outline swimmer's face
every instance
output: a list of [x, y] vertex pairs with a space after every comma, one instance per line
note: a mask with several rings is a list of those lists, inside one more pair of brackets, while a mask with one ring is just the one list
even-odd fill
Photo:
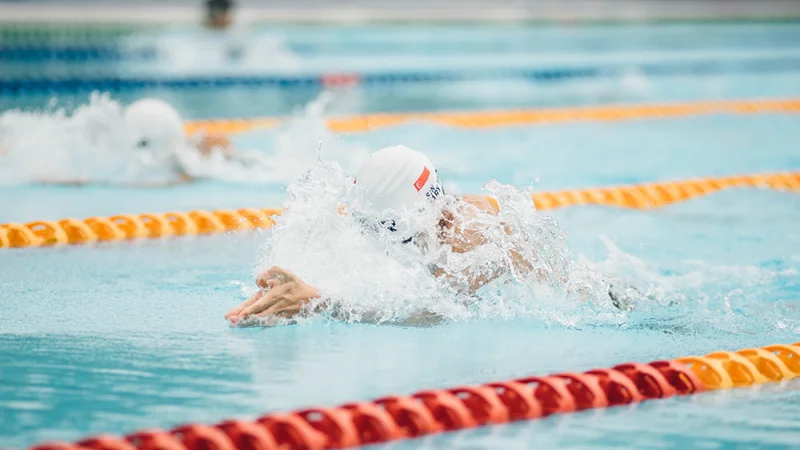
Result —
[[[413, 244], [424, 252], [428, 251], [430, 244], [435, 243], [446, 246], [454, 253], [465, 253], [487, 242], [487, 237], [477, 228], [459, 219], [462, 215], [453, 212], [459, 210], [458, 204], [452, 203], [453, 197], [445, 197], [441, 203], [435, 203], [436, 208], [431, 208], [417, 216], [424, 220], [406, 223], [391, 219], [374, 217], [368, 218], [360, 217], [360, 221], [365, 230], [371, 233], [388, 235], [393, 242], [404, 244]], [[434, 223], [436, 226], [426, 226]]]
[[352, 216], [358, 220], [364, 231], [373, 234], [385, 234], [392, 242], [405, 244], [412, 243], [418, 244], [427, 242], [429, 236], [436, 236], [440, 242], [445, 242], [445, 237], [453, 228], [455, 223], [453, 214], [447, 208], [447, 197], [441, 197], [435, 201], [423, 204], [411, 212], [405, 211], [398, 213], [391, 210], [385, 211], [381, 214], [361, 214], [356, 210], [352, 212]]

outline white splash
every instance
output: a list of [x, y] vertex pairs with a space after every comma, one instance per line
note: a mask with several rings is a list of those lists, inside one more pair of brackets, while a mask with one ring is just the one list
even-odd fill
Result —
[[[570, 254], [565, 233], [553, 219], [536, 211], [528, 191], [491, 181], [485, 185], [486, 193], [499, 200], [500, 215], [464, 215], [472, 207], [459, 198], [449, 197], [420, 211], [400, 212], [407, 227], [416, 231], [415, 243], [404, 245], [374, 221], [359, 220], [358, 198], [354, 195], [353, 180], [335, 163], [321, 162], [289, 187], [284, 214], [269, 233], [256, 274], [274, 265], [287, 268], [318, 289], [332, 306], [326, 313], [301, 320], [328, 319], [385, 323], [417, 323], [425, 317], [459, 321], [489, 318], [527, 318], [544, 325], [636, 327], [668, 332], [684, 329], [699, 333], [750, 333], [754, 331], [800, 330], [800, 310], [796, 303], [773, 301], [762, 296], [779, 286], [798, 282], [798, 272], [793, 269], [774, 271], [752, 266], [718, 266], [695, 262], [684, 263], [684, 270], [665, 269], [621, 251], [613, 242], [601, 236], [608, 249], [608, 258], [595, 262]], [[464, 254], [452, 251], [438, 222], [445, 210], [483, 230], [483, 244]], [[472, 275], [499, 273], [496, 279], [474, 292], [466, 288]], [[629, 296], [634, 311], [623, 312], [614, 307], [609, 290]], [[521, 270], [509, 255], [514, 251], [530, 264], [529, 270]], [[444, 274], [437, 278], [431, 274], [437, 269]], [[348, 214], [339, 214], [343, 206]]]
[[[416, 232], [415, 244], [400, 245], [390, 232], [355, 219], [356, 214], [339, 214], [340, 206], [353, 213], [358, 207], [353, 192], [353, 179], [344, 173], [337, 163], [319, 163], [289, 187], [284, 212], [270, 232], [256, 273], [275, 265], [289, 269], [322, 292], [324, 298], [333, 303], [327, 316], [350, 321], [403, 322], [428, 314], [452, 320], [494, 317], [533, 316], [545, 322], [572, 326], [590, 322], [619, 323], [625, 316], [612, 307], [608, 294], [608, 279], [572, 262], [563, 232], [551, 218], [538, 214], [527, 192], [495, 182], [486, 184], [487, 193], [499, 199], [501, 215], [463, 215], [472, 206], [455, 197], [448, 197], [440, 203], [420, 211], [404, 212], [402, 216]], [[463, 221], [472, 220], [471, 226], [483, 229], [484, 243], [465, 253], [452, 252], [452, 245], [443, 243], [439, 220], [443, 210], [452, 212]], [[499, 273], [495, 280], [474, 292], [464, 287], [475, 274]], [[531, 266], [530, 270], [520, 270], [509, 255], [511, 251], [518, 252]], [[438, 279], [431, 274], [434, 267], [444, 272]]]
[[[237, 148], [233, 155], [218, 150], [205, 157], [198, 151], [191, 138], [175, 149], [169, 160], [154, 157], [136, 148], [131, 131], [127, 129], [123, 117], [123, 107], [106, 94], [92, 94], [88, 103], [70, 112], [62, 108], [51, 107], [39, 112], [9, 111], [0, 115], [0, 185], [14, 185], [32, 183], [96, 183], [140, 186], [161, 185], [179, 181], [182, 172], [196, 179], [209, 179], [233, 183], [260, 184], [283, 184], [295, 179], [320, 158], [320, 140], [325, 158], [338, 160], [346, 166], [366, 154], [366, 149], [346, 147], [326, 126], [324, 115], [333, 93], [323, 92], [318, 99], [311, 102], [298, 114], [286, 122], [274, 142], [273, 150]], [[265, 142], [263, 147], [269, 147], [273, 142]]]
[[80, 106], [70, 114], [63, 109], [50, 108], [38, 113], [33, 113], [11, 110], [0, 115], [0, 183], [9, 185], [33, 182], [84, 180], [107, 181], [122, 168], [121, 159], [107, 149], [127, 148], [125, 131], [120, 104], [111, 100], [108, 96], [93, 94], [88, 105]]
[[369, 152], [368, 147], [356, 145], [345, 145], [328, 127], [324, 116], [332, 102], [337, 99], [337, 93], [330, 91], [323, 91], [314, 101], [310, 102], [296, 114], [282, 124], [279, 134], [275, 140], [273, 149], [265, 159], [270, 168], [268, 179], [288, 184], [295, 181], [320, 160], [335, 161], [348, 170], [356, 169], [356, 164], [365, 158]]

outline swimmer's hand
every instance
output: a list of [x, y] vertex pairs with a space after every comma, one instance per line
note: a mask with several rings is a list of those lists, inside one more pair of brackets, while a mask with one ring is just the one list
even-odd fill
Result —
[[320, 297], [319, 291], [303, 281], [289, 271], [276, 266], [271, 268], [258, 276], [256, 282], [261, 289], [249, 299], [229, 311], [225, 316], [233, 325], [268, 325], [274, 323], [276, 319], [290, 319], [299, 314], [305, 305], [312, 299]]
[[233, 147], [228, 137], [222, 134], [212, 133], [201, 135], [195, 137], [195, 145], [200, 154], [205, 157], [211, 156], [215, 151], [219, 151], [226, 155], [232, 155], [234, 151]]

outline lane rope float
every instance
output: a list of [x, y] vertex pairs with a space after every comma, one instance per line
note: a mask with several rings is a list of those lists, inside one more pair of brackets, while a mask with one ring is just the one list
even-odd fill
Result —
[[167, 431], [156, 429], [137, 431], [121, 437], [106, 434], [80, 440], [75, 443], [53, 442], [36, 445], [31, 450], [306, 450], [355, 447], [483, 426], [535, 419], [590, 409], [599, 409], [710, 391], [754, 386], [762, 383], [788, 381], [800, 376], [800, 342], [790, 345], [771, 345], [732, 352], [720, 351], [703, 356], [691, 356], [648, 363], [623, 363], [610, 368], [590, 370], [582, 373], [568, 372], [544, 376], [533, 376], [479, 385], [427, 390], [406, 396], [386, 396], [369, 402], [356, 402], [334, 407], [311, 407], [289, 412], [273, 412], [253, 421], [227, 420], [216, 425], [186, 424]]
[[69, 218], [56, 221], [35, 221], [24, 224], [18, 223], [8, 223], [0, 225], [0, 247], [34, 247], [61, 244], [77, 244], [146, 238], [160, 238], [176, 236], [211, 234], [239, 230], [250, 230], [258, 228], [270, 228], [274, 223], [273, 216], [281, 214], [280, 209], [262, 209], [244, 208], [236, 210], [203, 211], [133, 214], [123, 214], [106, 217], [92, 217], [82, 220]]
[[[263, 209], [246, 208], [235, 210], [226, 209], [213, 211], [196, 210], [188, 212], [151, 213], [141, 214], [121, 214], [108, 217], [92, 217], [82, 220], [70, 218], [54, 221], [35, 221], [27, 223], [10, 223], [0, 224], [0, 248], [17, 247], [35, 247], [62, 244], [81, 244], [95, 242], [210, 234], [270, 227], [275, 223], [273, 217], [281, 214], [281, 209]], [[790, 191], [800, 191], [800, 172], [732, 176], [636, 185], [536, 193], [531, 196], [537, 210], [547, 210], [575, 205], [601, 205], [637, 209], [649, 209], [684, 201], [727, 188], [765, 188]]]
[[[464, 128], [486, 128], [543, 123], [554, 123], [584, 121], [622, 121], [655, 118], [662, 118], [716, 114], [763, 114], [767, 113], [800, 114], [800, 99], [779, 99], [775, 100], [752, 100], [708, 101], [668, 104], [604, 106], [592, 107], [535, 109], [496, 111], [441, 112], [423, 113], [387, 113], [325, 119], [330, 131], [341, 133], [365, 132], [378, 128], [399, 125], [414, 121], [419, 121]], [[195, 121], [186, 123], [186, 132], [191, 134], [203, 131], [229, 134], [277, 127], [286, 120], [276, 117], [261, 118]]]

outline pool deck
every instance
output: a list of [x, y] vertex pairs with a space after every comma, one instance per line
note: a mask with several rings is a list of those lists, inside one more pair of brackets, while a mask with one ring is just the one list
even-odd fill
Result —
[[[628, 21], [651, 20], [747, 20], [800, 18], [800, 1], [790, 0], [520, 0], [408, 0], [401, 1], [352, 0], [342, 1], [318, 0], [240, 0], [236, 19], [251, 22], [266, 22], [279, 21], [321, 23], [399, 22], [410, 21], [454, 22], [475, 21], [515, 22], [526, 21]], [[36, 0], [19, 3], [0, 0], [0, 23], [127, 23], [190, 23], [200, 21], [203, 2], [198, 0], [140, 1], [106, 1], [94, 0], [72, 1]]]

